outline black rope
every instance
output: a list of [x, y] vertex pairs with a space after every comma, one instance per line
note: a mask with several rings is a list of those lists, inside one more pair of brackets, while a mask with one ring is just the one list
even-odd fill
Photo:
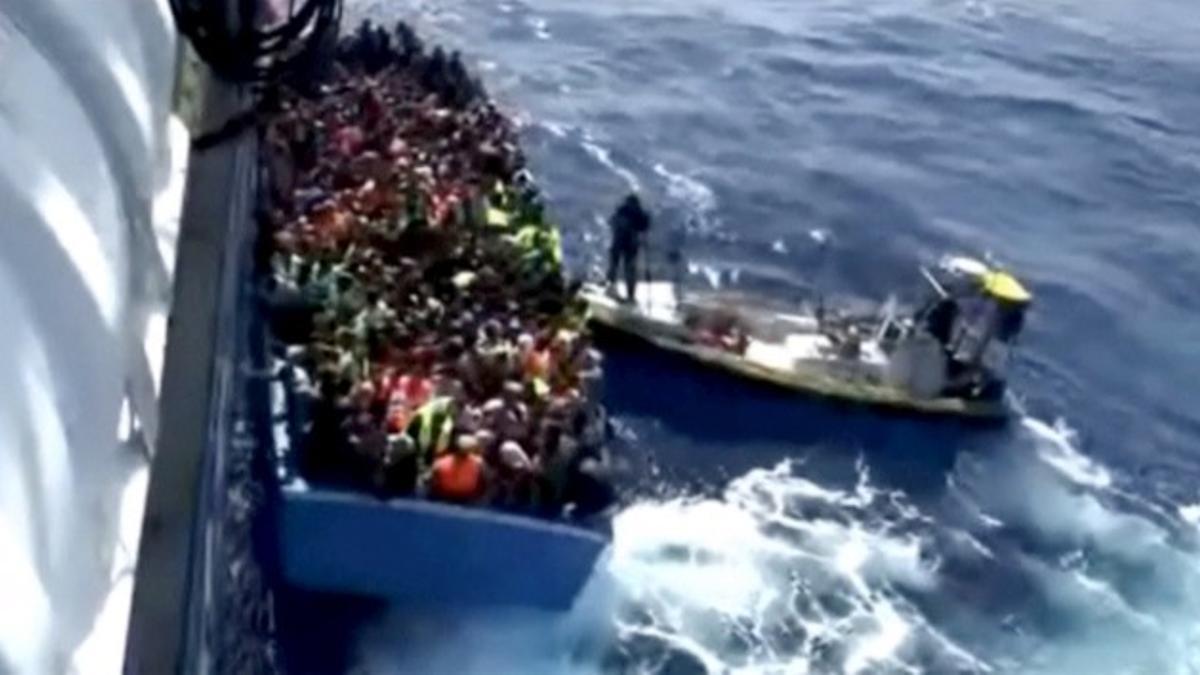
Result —
[[336, 36], [342, 13], [342, 0], [305, 0], [298, 8], [295, 0], [288, 3], [289, 15], [280, 25], [266, 28], [258, 27], [263, 0], [171, 0], [170, 4], [179, 30], [189, 39], [199, 56], [223, 79], [241, 83], [275, 80], [296, 65], [311, 61], [322, 48], [331, 48]]

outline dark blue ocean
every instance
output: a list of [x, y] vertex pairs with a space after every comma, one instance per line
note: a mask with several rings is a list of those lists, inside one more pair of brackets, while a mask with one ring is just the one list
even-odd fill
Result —
[[764, 392], [646, 352], [609, 352], [607, 402], [619, 432], [618, 449], [635, 475], [629, 505], [616, 520], [613, 553], [574, 616], [471, 617], [431, 626], [411, 617], [384, 617], [354, 637], [354, 660], [364, 672], [529, 673], [1200, 673], [1200, 140], [1200, 6], [1186, 0], [743, 0], [369, 2], [351, 1], [349, 18], [408, 19], [428, 38], [465, 52], [505, 108], [521, 121], [526, 152], [564, 234], [568, 258], [579, 275], [596, 273], [605, 251], [604, 216], [635, 185], [657, 212], [655, 256], [681, 238], [692, 284], [739, 288], [783, 301], [820, 288], [850, 303], [914, 299], [919, 266], [949, 252], [992, 257], [1021, 275], [1037, 295], [1012, 381], [1024, 412], [1008, 427], [990, 430], [889, 418]]

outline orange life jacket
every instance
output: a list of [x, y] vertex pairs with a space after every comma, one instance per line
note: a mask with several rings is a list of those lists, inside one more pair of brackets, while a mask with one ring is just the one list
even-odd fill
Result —
[[525, 375], [530, 378], [547, 380], [550, 376], [552, 367], [552, 357], [549, 350], [532, 349], [525, 355], [524, 364], [523, 363]]
[[482, 460], [476, 455], [461, 456], [456, 454], [448, 453], [440, 457], [434, 462], [430, 487], [432, 496], [438, 499], [455, 502], [469, 502], [481, 496], [483, 485], [483, 475]]

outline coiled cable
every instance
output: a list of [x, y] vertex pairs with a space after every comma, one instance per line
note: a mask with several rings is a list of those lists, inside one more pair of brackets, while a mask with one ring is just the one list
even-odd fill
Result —
[[200, 58], [208, 64], [220, 78], [239, 83], [253, 83], [274, 80], [296, 65], [312, 58], [315, 53], [335, 39], [342, 14], [342, 0], [289, 0], [288, 15], [273, 25], [266, 25], [266, 0], [169, 0], [179, 31], [188, 38]]

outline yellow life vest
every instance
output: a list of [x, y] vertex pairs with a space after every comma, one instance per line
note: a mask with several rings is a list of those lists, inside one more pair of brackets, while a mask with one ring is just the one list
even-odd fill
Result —
[[506, 211], [494, 206], [489, 206], [486, 211], [486, 222], [489, 227], [500, 229], [507, 229], [511, 221], [511, 215]]
[[450, 445], [454, 425], [453, 400], [448, 397], [437, 397], [422, 405], [415, 414], [410, 425], [410, 433], [422, 456], [429, 454], [439, 454], [445, 451]]
[[545, 242], [543, 245], [547, 252], [550, 256], [556, 268], [560, 268], [562, 263], [562, 250], [560, 233], [557, 228], [552, 225], [547, 225], [545, 232]]

